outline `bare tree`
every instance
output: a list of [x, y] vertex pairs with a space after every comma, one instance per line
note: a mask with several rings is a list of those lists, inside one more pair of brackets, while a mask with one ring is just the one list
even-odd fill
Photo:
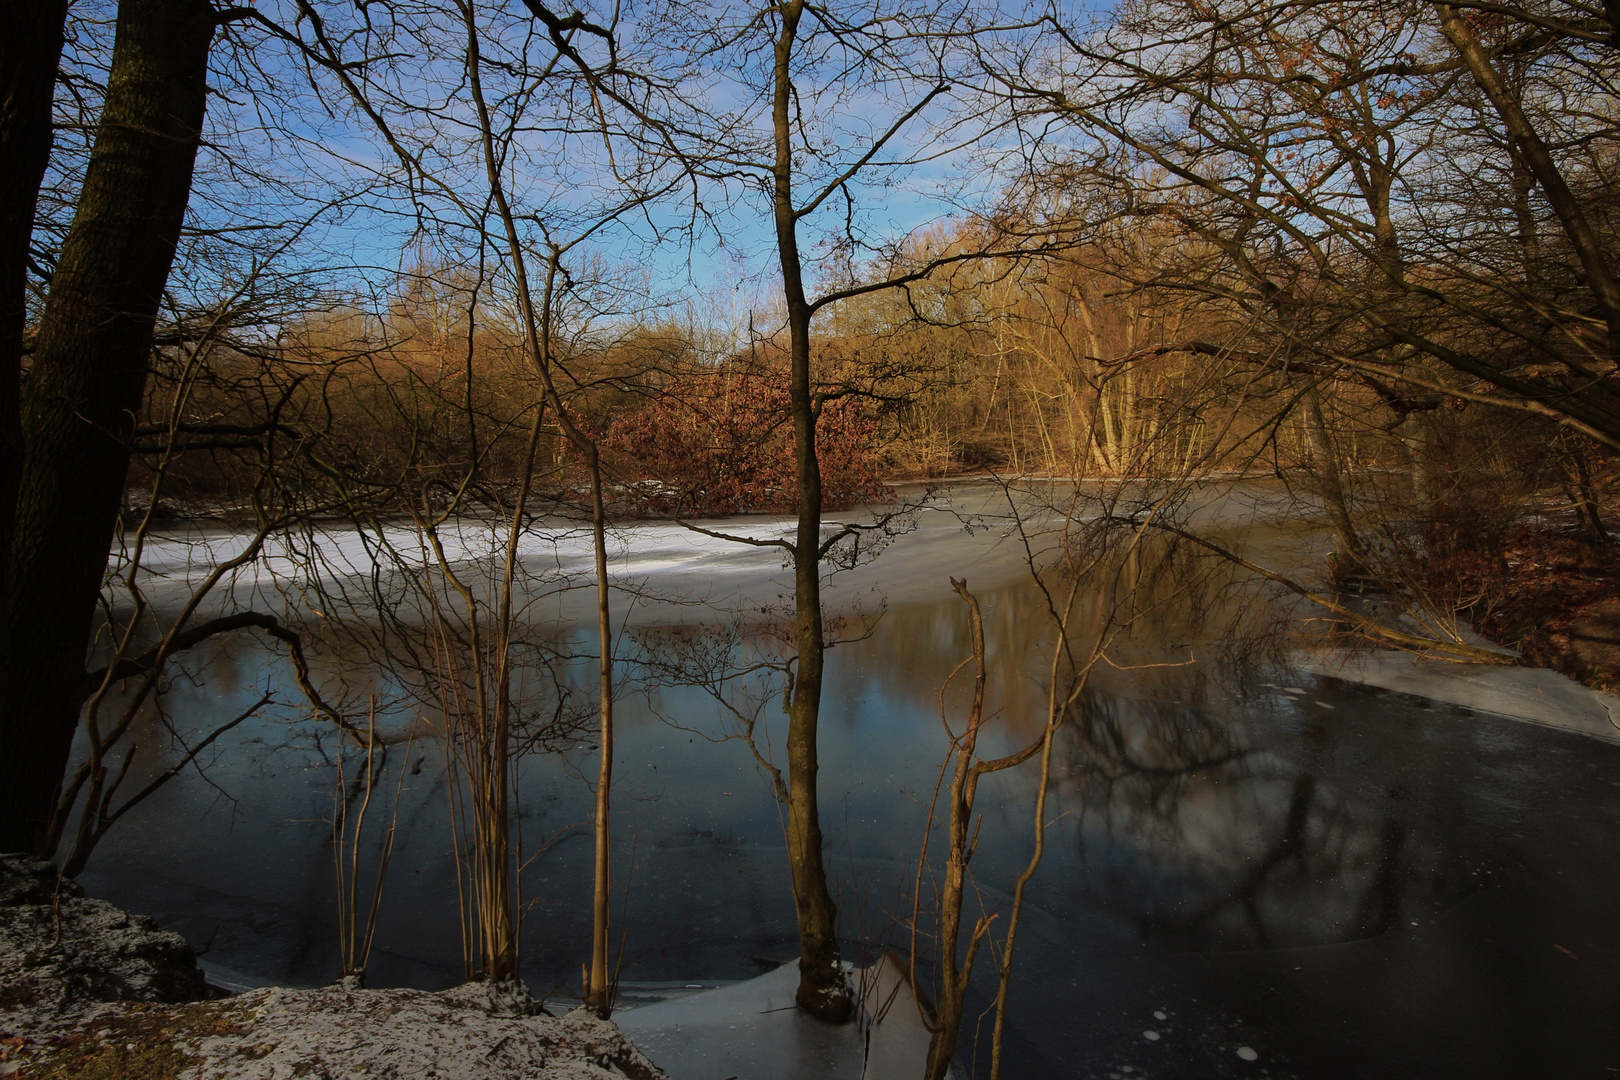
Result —
[[[615, 68], [614, 32], [577, 15], [561, 20], [541, 5], [531, 5], [537, 21], [464, 0], [397, 18], [388, 33], [441, 47], [456, 70], [444, 73], [452, 87], [464, 79], [469, 98], [432, 83], [402, 94], [391, 70], [353, 64], [346, 48], [369, 49], [375, 25], [366, 19], [325, 22], [308, 4], [308, 53], [335, 80], [394, 162], [388, 180], [432, 207], [435, 227], [460, 236], [454, 245], [475, 264], [478, 287], [500, 294], [529, 374], [528, 439], [516, 477], [516, 499], [503, 510], [505, 532], [498, 580], [487, 598], [463, 580], [439, 538], [440, 528], [474, 508], [481, 482], [479, 459], [466, 462], [449, 501], [417, 511], [439, 572], [456, 598], [471, 667], [450, 662], [448, 638], [439, 643], [446, 704], [477, 737], [470, 762], [477, 762], [468, 805], [474, 825], [471, 861], [479, 879], [482, 973], [493, 979], [517, 978], [516, 889], [510, 838], [514, 633], [523, 611], [522, 542], [529, 530], [541, 444], [559, 441], [583, 464], [593, 557], [599, 678], [592, 947], [582, 995], [604, 1017], [612, 1009], [610, 930], [614, 672], [611, 588], [607, 562], [607, 477], [595, 436], [607, 419], [590, 415], [592, 385], [569, 367], [562, 306], [585, 292], [577, 276], [602, 236], [667, 189], [659, 163], [626, 142], [606, 106], [625, 106], [636, 81]], [[441, 639], [447, 613], [435, 607]], [[566, 469], [553, 478], [567, 491]], [[468, 393], [479, 375], [468, 369]], [[595, 58], [592, 41], [608, 55]]]
[[[1105, 26], [1085, 27], [1056, 20], [1019, 63], [994, 65], [1016, 107], [1067, 126], [1068, 137], [1047, 145], [1072, 171], [1116, 192], [1118, 213], [1169, 216], [1219, 256], [1178, 270], [1181, 286], [1254, 316], [1278, 344], [1271, 362], [1316, 361], [1377, 381], [1403, 419], [1410, 400], [1435, 392], [1553, 418], [1608, 446], [1620, 435], [1608, 339], [1611, 275], [1603, 269], [1610, 198], [1602, 179], [1614, 139], [1613, 123], [1590, 104], [1607, 96], [1613, 55], [1586, 11], [1552, 5], [1538, 23], [1528, 8], [1497, 20], [1489, 41], [1455, 6], [1411, 3], [1366, 12], [1348, 5], [1243, 2], [1211, 8], [1127, 7]], [[1561, 233], [1561, 244], [1533, 243], [1539, 263], [1529, 276], [1523, 258], [1545, 221]], [[1498, 68], [1509, 61], [1519, 74], [1516, 91]]]
[[[812, 325], [817, 316], [855, 298], [889, 290], [904, 290], [991, 254], [1017, 255], [1050, 239], [1007, 232], [984, 220], [973, 243], [923, 254], [869, 219], [868, 203], [903, 175], [972, 143], [979, 126], [971, 116], [952, 134], [940, 133], [962, 56], [958, 45], [973, 31], [972, 8], [958, 4], [938, 11], [819, 6], [790, 0], [746, 8], [672, 2], [655, 22], [689, 29], [669, 42], [672, 93], [660, 98], [663, 114], [648, 117], [648, 127], [697, 179], [738, 197], [759, 193], [780, 286], [797, 480], [797, 520], [793, 539], [744, 541], [783, 549], [794, 573], [794, 654], [786, 703], [790, 719], [786, 751], [787, 840], [800, 942], [798, 1005], [815, 1016], [839, 1022], [850, 1015], [852, 999], [839, 954], [836, 913], [825, 868], [817, 789], [817, 734], [828, 636], [822, 603], [822, 564], [839, 544], [860, 532], [859, 525], [824, 530], [824, 492], [817, 433], [825, 404], [856, 391], [819, 371]], [[817, 224], [826, 229], [825, 257], [817, 262], [804, 251]], [[705, 101], [696, 96], [718, 82], [727, 88]]]

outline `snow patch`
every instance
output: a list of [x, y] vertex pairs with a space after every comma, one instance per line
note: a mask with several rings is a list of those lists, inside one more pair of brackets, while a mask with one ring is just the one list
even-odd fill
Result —
[[314, 1075], [336, 1080], [388, 1077], [451, 1080], [668, 1080], [614, 1025], [580, 1009], [560, 1017], [545, 1014], [521, 984], [472, 983], [439, 993], [405, 989], [366, 990], [353, 978], [319, 989], [264, 988], [203, 1001], [211, 992], [185, 940], [102, 900], [88, 899], [72, 880], [59, 880], [51, 863], [25, 856], [0, 856], [0, 1077], [82, 1075], [210, 1080], [286, 1080]]

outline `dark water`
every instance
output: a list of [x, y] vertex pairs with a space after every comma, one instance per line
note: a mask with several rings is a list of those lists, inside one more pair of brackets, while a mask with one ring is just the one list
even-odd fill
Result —
[[[1057, 747], [1046, 858], [1032, 887], [1017, 952], [1009, 1037], [1009, 1077], [1600, 1077], [1620, 1072], [1620, 748], [1528, 724], [1298, 675], [1223, 679], [1211, 665], [1102, 672]], [[331, 733], [292, 715], [245, 725], [218, 746], [205, 778], [189, 772], [120, 825], [83, 876], [87, 888], [182, 932], [216, 964], [263, 979], [315, 985], [335, 977], [338, 963], [329, 825], [334, 777]], [[622, 701], [616, 819], [626, 980], [743, 979], [796, 953], [780, 820], [766, 781], [741, 742], [727, 741], [713, 701], [693, 688], [665, 688]], [[946, 745], [937, 710], [940, 679], [968, 651], [963, 605], [954, 600], [890, 610], [867, 639], [836, 648], [828, 673], [821, 734], [823, 815], [850, 954], [900, 944], [927, 806]], [[397, 847], [386, 886], [370, 983], [441, 987], [461, 978], [460, 937], [440, 748], [431, 740], [390, 753], [388, 791], [406, 762]], [[588, 949], [589, 838], [569, 826], [588, 817], [589, 752], [530, 758], [522, 766], [522, 830], [529, 849], [553, 842], [525, 871], [524, 974], [536, 991], [574, 986]], [[1012, 587], [985, 594], [997, 752], [1035, 736], [1044, 716], [1046, 659], [1031, 591]], [[975, 878], [985, 905], [999, 909], [1030, 849], [1034, 771], [1028, 768], [986, 780]], [[240, 645], [208, 656], [198, 683], [177, 682], [167, 697], [168, 716], [182, 733], [250, 703], [280, 667]], [[781, 747], [781, 709], [766, 703], [766, 728]], [[169, 746], [155, 718], [146, 745]]]

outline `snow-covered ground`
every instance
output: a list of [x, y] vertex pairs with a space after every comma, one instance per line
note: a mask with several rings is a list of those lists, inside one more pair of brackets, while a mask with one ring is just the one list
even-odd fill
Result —
[[211, 996], [185, 939], [103, 900], [85, 898], [72, 880], [57, 881], [53, 865], [27, 856], [0, 856], [0, 1077], [171, 1077], [187, 1080], [287, 1080], [308, 1075], [350, 1080], [379, 1077], [436, 1077], [440, 1080], [666, 1080], [666, 1076], [630, 1043], [615, 1025], [579, 1011], [558, 1018], [543, 1013], [522, 988], [472, 984], [437, 993], [414, 990], [367, 990], [352, 980], [317, 989], [264, 988], [225, 998]]

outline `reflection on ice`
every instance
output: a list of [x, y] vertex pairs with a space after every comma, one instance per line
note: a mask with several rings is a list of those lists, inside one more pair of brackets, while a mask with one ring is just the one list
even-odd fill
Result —
[[1053, 772], [1072, 819], [1081, 886], [1096, 902], [1132, 921], [1141, 933], [1177, 949], [1277, 948], [1322, 945], [1379, 935], [1399, 927], [1411, 915], [1440, 911], [1489, 883], [1491, 876], [1414, 830], [1401, 811], [1399, 788], [1368, 799], [1366, 784], [1347, 787], [1318, 775], [1328, 735], [1321, 726], [1306, 729], [1306, 754], [1286, 755], [1263, 747], [1247, 725], [1184, 707], [1097, 696], [1087, 700], [1081, 722], [1061, 744], [1062, 762]]

